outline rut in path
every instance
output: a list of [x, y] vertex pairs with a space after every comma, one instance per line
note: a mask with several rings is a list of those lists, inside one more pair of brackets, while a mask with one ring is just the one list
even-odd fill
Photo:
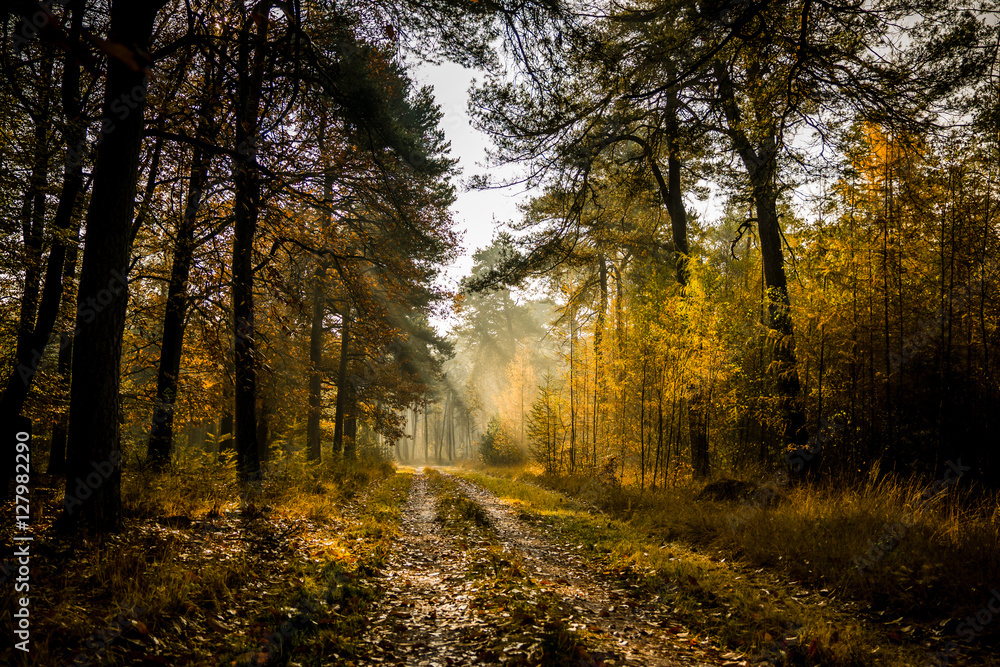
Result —
[[385, 592], [377, 610], [369, 637], [371, 654], [360, 659], [361, 664], [433, 665], [476, 664], [477, 643], [470, 638], [481, 623], [470, 608], [471, 585], [466, 576], [468, 565], [467, 554], [435, 522], [437, 502], [422, 471], [418, 469], [414, 475], [408, 499], [403, 512], [401, 533], [382, 575]]

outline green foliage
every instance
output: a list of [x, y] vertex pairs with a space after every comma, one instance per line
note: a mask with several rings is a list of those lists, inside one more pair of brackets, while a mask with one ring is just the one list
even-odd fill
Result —
[[504, 466], [517, 465], [524, 461], [524, 452], [515, 445], [506, 430], [501, 423], [499, 416], [494, 415], [490, 420], [486, 433], [481, 437], [479, 445], [480, 457], [483, 463], [490, 465]]
[[560, 447], [564, 438], [564, 430], [559, 415], [560, 401], [555, 379], [551, 373], [546, 373], [530, 412], [528, 420], [529, 451], [536, 462], [543, 466], [546, 474], [556, 474], [560, 468]]

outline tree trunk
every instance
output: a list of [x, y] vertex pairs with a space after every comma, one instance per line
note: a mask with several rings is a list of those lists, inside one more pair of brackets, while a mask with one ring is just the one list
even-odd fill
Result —
[[441, 428], [438, 436], [435, 450], [436, 462], [439, 464], [443, 463], [442, 451], [446, 452], [447, 422], [448, 415], [452, 399], [450, 391], [446, 395], [446, 401], [441, 413]]
[[233, 436], [234, 426], [233, 401], [234, 390], [229, 369], [226, 369], [223, 384], [223, 410], [219, 423], [217, 440], [219, 459], [223, 459], [224, 453], [234, 450], [234, 440]]
[[265, 462], [270, 459], [270, 450], [269, 450], [271, 430], [270, 426], [271, 406], [268, 391], [261, 392], [259, 416], [256, 427], [256, 438], [258, 446], [258, 461]]
[[[202, 202], [204, 189], [207, 183], [210, 158], [201, 148], [195, 147], [193, 151], [186, 205], [176, 235], [173, 253], [171, 275], [165, 309], [160, 359], [157, 380], [157, 393], [146, 457], [157, 470], [171, 461], [174, 437], [173, 430], [174, 407], [177, 394], [187, 307], [187, 284], [193, 259], [198, 212]], [[200, 108], [197, 135], [201, 139], [211, 136], [214, 132], [217, 103], [214, 75], [210, 66], [205, 75], [204, 83], [207, 95]]]
[[[678, 131], [677, 113], [678, 105], [676, 90], [669, 91], [666, 120], [668, 127], [668, 171], [666, 180], [651, 155], [649, 160], [660, 191], [662, 200], [667, 209], [671, 222], [671, 235], [676, 268], [676, 280], [681, 289], [683, 298], [689, 280], [688, 257], [687, 220], [681, 188], [681, 164], [678, 154], [679, 150], [676, 139]], [[696, 379], [690, 390], [688, 400], [681, 405], [686, 414], [691, 444], [691, 459], [695, 478], [707, 477], [710, 472], [708, 450], [709, 443], [708, 434], [704, 429], [707, 422], [700, 414], [707, 408], [701, 404], [703, 392]]]
[[[309, 409], [307, 420], [307, 460], [321, 461], [321, 429], [320, 425], [322, 414], [322, 369], [323, 321], [326, 310], [325, 292], [326, 262], [320, 257], [314, 276], [313, 300], [311, 318], [310, 343]], [[324, 201], [332, 201], [333, 173], [328, 167], [324, 177]], [[325, 232], [328, 225], [330, 216], [329, 212], [323, 211], [321, 229]], [[325, 122], [321, 132], [320, 151], [325, 154]]]
[[693, 474], [697, 478], [705, 478], [709, 476], [710, 470], [708, 432], [708, 417], [706, 413], [704, 398], [699, 390], [695, 395], [689, 398], [687, 403], [692, 459]]
[[[66, 470], [66, 451], [69, 417], [68, 399], [70, 390], [72, 363], [73, 332], [65, 331], [60, 334], [60, 343], [57, 370], [59, 376], [60, 398], [66, 402], [53, 426], [49, 462], [47, 472], [51, 474], [64, 474]], [[62, 285], [72, 280], [76, 272], [77, 248], [75, 244], [78, 237], [79, 229], [75, 227], [72, 240], [66, 241], [69, 245], [63, 272]], [[67, 310], [72, 307], [71, 300], [64, 298], [61, 306]], [[75, 323], [75, 318], [70, 318], [71, 322]]]
[[18, 325], [17, 346], [18, 356], [30, 348], [38, 304], [38, 287], [41, 276], [45, 214], [46, 189], [48, 180], [49, 151], [50, 103], [53, 89], [51, 80], [53, 59], [47, 57], [41, 64], [41, 75], [38, 87], [42, 97], [39, 109], [32, 114], [34, 123], [34, 159], [21, 212], [22, 237], [25, 253], [24, 261], [25, 271]]
[[325, 312], [325, 294], [323, 288], [325, 273], [321, 267], [315, 272], [310, 337], [310, 365], [307, 428], [307, 459], [313, 461], [321, 461], [321, 451], [322, 381], [322, 366], [323, 320]]
[[598, 464], [598, 455], [597, 451], [598, 439], [599, 418], [604, 387], [604, 339], [609, 298], [608, 289], [608, 274], [607, 261], [604, 254], [600, 253], [598, 257], [599, 265], [598, 269], [599, 279], [600, 301], [596, 318], [594, 346], [595, 350], [595, 377], [593, 403], [592, 448], [592, 459], [595, 469]]
[[426, 398], [423, 405], [424, 421], [424, 462], [429, 464], [429, 419]]
[[349, 400], [349, 391], [348, 386], [349, 382], [348, 373], [350, 341], [350, 303], [344, 306], [341, 318], [341, 341], [336, 406], [335, 425], [333, 443], [333, 453], [335, 457], [345, 453], [344, 448], [344, 432]]
[[570, 346], [569, 371], [570, 415], [570, 437], [569, 460], [569, 468], [571, 473], [575, 473], [576, 461], [576, 417], [574, 364], [575, 340], [576, 333], [575, 328], [575, 309], [571, 305], [570, 316]]
[[236, 148], [234, 162], [234, 206], [235, 218], [233, 248], [233, 289], [235, 392], [235, 432], [240, 481], [246, 482], [259, 477], [259, 463], [256, 433], [256, 400], [257, 368], [252, 256], [261, 203], [257, 149], [259, 137], [258, 117], [263, 81], [264, 61], [268, 27], [269, 1], [256, 4], [244, 22], [239, 38], [237, 98], [236, 103]]
[[356, 460], [357, 456], [357, 444], [358, 422], [356, 411], [356, 398], [353, 392], [349, 390], [349, 400], [347, 416], [345, 422], [344, 445], [344, 459], [350, 461]]
[[454, 417], [455, 409], [455, 401], [453, 400], [448, 416], [447, 422], [448, 434], [448, 457], [449, 463], [453, 462], [455, 458], [455, 439]]
[[[66, 470], [66, 448], [68, 424], [68, 409], [64, 408], [53, 425], [47, 473], [52, 474], [64, 474]], [[60, 393], [63, 397], [68, 396], [71, 374], [72, 352], [72, 335], [68, 333], [61, 333], [60, 338], [60, 348], [57, 368], [59, 377]]]
[[[148, 80], [143, 70], [133, 70], [120, 59], [110, 57], [105, 88], [105, 122], [94, 171], [94, 185], [86, 221], [86, 240], [78, 296], [78, 328], [74, 343], [68, 443], [68, 472], [66, 481], [65, 514], [99, 532], [118, 530], [121, 524], [120, 479], [120, 415], [119, 392], [121, 349], [127, 302], [128, 247], [144, 128], [145, 96]], [[129, 46], [136, 61], [142, 62], [162, 0], [145, 3], [134, 3], [115, 0], [111, 7], [110, 42]], [[115, 110], [123, 99], [134, 100], [135, 108], [123, 118]]]
[[778, 141], [774, 130], [759, 141], [757, 146], [752, 145], [743, 128], [743, 122], [727, 66], [722, 61], [716, 61], [714, 71], [727, 123], [728, 133], [747, 171], [755, 207], [766, 291], [765, 296], [767, 317], [766, 322], [772, 337], [772, 362], [769, 366], [780, 402], [783, 448], [792, 445], [801, 446], [805, 444], [805, 415], [801, 399], [801, 389], [796, 360], [793, 326], [783, 260], [782, 237], [777, 209], [778, 190], [776, 184]]
[[647, 349], [641, 352], [643, 360], [640, 399], [639, 425], [640, 455], [640, 490], [645, 489], [645, 478], [647, 458], [647, 450], [645, 436], [645, 424], [646, 414], [645, 410], [646, 398], [647, 376], [649, 354]]
[[801, 388], [798, 374], [793, 327], [785, 272], [783, 264], [782, 239], [776, 207], [778, 193], [773, 185], [775, 150], [772, 144], [768, 149], [767, 165], [751, 173], [751, 181], [753, 185], [765, 282], [767, 290], [767, 324], [774, 337], [771, 370], [780, 401], [783, 430], [781, 444], [786, 447], [791, 444], [805, 445], [805, 416], [801, 400]]

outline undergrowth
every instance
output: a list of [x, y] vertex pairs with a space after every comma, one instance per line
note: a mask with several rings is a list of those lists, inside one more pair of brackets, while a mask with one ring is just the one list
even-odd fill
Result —
[[[290, 580], [299, 582], [285, 592], [284, 607], [295, 612], [285, 612], [284, 625], [297, 616], [300, 620], [290, 631], [279, 635], [281, 662], [292, 659], [300, 665], [341, 664], [364, 655], [365, 647], [360, 641], [370, 624], [371, 610], [378, 597], [378, 590], [370, 580], [385, 564], [391, 552], [391, 544], [398, 536], [402, 510], [412, 479], [410, 474], [400, 474], [389, 478], [361, 500], [355, 509], [357, 520], [338, 535], [339, 543], [350, 546], [350, 550], [338, 557], [326, 559], [319, 568], [306, 562], [293, 563]], [[269, 625], [274, 626], [276, 619], [265, 618]]]
[[[835, 591], [839, 595], [866, 602], [872, 608], [922, 620], [948, 621], [974, 614], [986, 604], [1000, 581], [1000, 507], [991, 493], [975, 503], [959, 484], [929, 495], [927, 485], [892, 477], [873, 479], [857, 490], [806, 485], [774, 488], [739, 502], [698, 501], [699, 485], [644, 492], [634, 487], [606, 488], [585, 477], [527, 477], [521, 478], [581, 499], [631, 523], [635, 529], [664, 540], [721, 550], [731, 558], [784, 572], [788, 578]], [[1000, 634], [1000, 627], [982, 634]]]

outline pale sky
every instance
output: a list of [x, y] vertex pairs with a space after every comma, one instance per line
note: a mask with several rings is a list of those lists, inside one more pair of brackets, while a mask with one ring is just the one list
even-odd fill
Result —
[[[483, 167], [486, 149], [489, 144], [488, 137], [473, 127], [468, 112], [468, 91], [474, 77], [479, 73], [452, 63], [445, 63], [440, 65], [418, 65], [411, 71], [418, 85], [431, 85], [434, 89], [434, 96], [444, 114], [441, 124], [451, 145], [451, 156], [459, 159], [460, 178], [463, 182], [473, 175], [486, 173], [487, 169]], [[463, 232], [463, 257], [447, 269], [447, 287], [454, 289], [460, 279], [469, 273], [472, 263], [472, 255], [477, 249], [489, 245], [499, 224], [519, 219], [518, 203], [529, 199], [521, 187], [497, 190], [467, 192], [461, 187], [453, 209], [457, 228]], [[508, 170], [504, 174], [514, 174], [517, 170]]]

